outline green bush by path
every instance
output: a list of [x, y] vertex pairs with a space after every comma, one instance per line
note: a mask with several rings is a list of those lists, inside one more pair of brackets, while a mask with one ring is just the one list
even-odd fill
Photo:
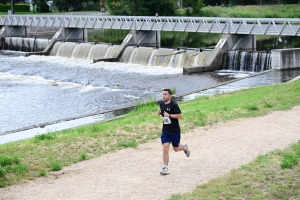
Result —
[[[30, 12], [30, 5], [28, 4], [15, 4], [15, 12]], [[3, 12], [7, 14], [9, 9], [10, 11], [11, 9], [11, 4], [0, 4], [0, 12]]]
[[10, 185], [10, 177], [15, 177], [21, 179], [22, 179], [24, 175], [28, 172], [29, 168], [27, 165], [21, 163], [19, 158], [15, 156], [14, 157], [4, 156], [0, 156], [0, 187], [4, 187]]
[[[20, 163], [20, 167], [14, 172], [10, 170], [0, 170], [0, 186], [4, 187], [9, 184], [15, 184], [21, 180], [35, 178], [33, 177], [44, 176], [49, 172], [62, 169], [65, 166], [78, 162], [100, 156], [109, 152], [113, 152], [125, 148], [134, 148], [143, 143], [159, 138], [161, 130], [161, 119], [155, 114], [159, 107], [151, 98], [148, 102], [139, 102], [138, 107], [125, 116], [113, 121], [86, 126], [40, 135], [30, 139], [0, 145], [0, 155], [4, 158], [0, 163], [4, 165], [10, 164], [12, 159], [11, 155], [16, 155]], [[202, 97], [190, 101], [178, 102], [180, 106], [184, 116], [181, 122], [182, 131], [183, 133], [196, 127], [203, 126], [238, 118], [265, 115], [275, 110], [285, 110], [300, 104], [300, 79], [298, 81], [271, 86], [267, 86], [211, 96]], [[21, 174], [15, 174], [17, 170]]]

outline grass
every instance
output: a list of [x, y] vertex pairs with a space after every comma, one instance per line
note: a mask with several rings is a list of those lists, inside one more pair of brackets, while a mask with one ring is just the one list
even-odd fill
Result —
[[[183, 194], [175, 194], [170, 197], [170, 200], [174, 200], [205, 199], [300, 199], [300, 175], [299, 177], [300, 168], [300, 164], [295, 164], [291, 167], [282, 169], [281, 162], [286, 159], [286, 155], [290, 155], [290, 153], [295, 151], [294, 148], [300, 149], [300, 140], [298, 142], [283, 150], [276, 150], [267, 154], [258, 156], [254, 161], [246, 165], [241, 166], [239, 169], [233, 170], [229, 173], [219, 178], [211, 180], [207, 183], [197, 186], [192, 192]], [[298, 161], [300, 156], [295, 156]]]
[[[86, 160], [125, 148], [134, 148], [143, 143], [148, 142], [159, 137], [161, 128], [161, 121], [155, 114], [158, 108], [154, 100], [146, 102], [140, 102], [136, 108], [124, 117], [113, 121], [75, 128], [47, 134], [39, 135], [34, 138], [0, 145], [1, 165], [9, 167], [1, 167], [0, 174], [0, 187], [3, 187], [40, 176], [46, 176], [49, 172], [59, 170], [68, 165]], [[181, 121], [181, 127], [183, 133], [196, 127], [210, 125], [216, 123], [238, 118], [265, 115], [275, 110], [285, 110], [300, 104], [300, 80], [294, 82], [271, 86], [267, 86], [230, 93], [226, 93], [208, 97], [202, 97], [190, 101], [178, 102], [185, 117]], [[299, 148], [295, 153], [300, 154]]]

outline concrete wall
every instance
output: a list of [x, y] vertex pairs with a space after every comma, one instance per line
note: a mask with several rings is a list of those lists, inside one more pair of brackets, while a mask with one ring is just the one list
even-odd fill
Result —
[[282, 69], [299, 68], [300, 66], [300, 48], [295, 48], [293, 49], [280, 49], [272, 50], [271, 53], [272, 59], [271, 63], [272, 69]]

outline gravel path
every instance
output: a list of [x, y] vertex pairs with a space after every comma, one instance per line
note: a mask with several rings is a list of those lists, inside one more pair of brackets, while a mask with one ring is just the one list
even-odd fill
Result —
[[0, 189], [0, 199], [29, 199], [31, 200], [62, 199], [164, 199], [169, 198], [171, 194], [187, 192], [192, 190], [198, 185], [232, 170], [255, 159], [258, 155], [266, 153], [272, 150], [284, 148], [300, 139], [300, 105], [290, 110], [286, 111], [277, 111], [267, 116], [234, 120], [226, 123], [219, 123], [209, 127], [205, 127], [197, 128], [192, 131], [182, 135], [182, 143], [188, 143], [191, 150], [191, 156], [187, 159], [183, 152], [170, 152], [170, 175], [166, 176], [161, 176], [159, 172], [162, 166], [162, 150], [159, 138], [155, 141], [144, 144], [135, 149], [129, 148], [113, 153], [107, 154], [97, 158], [72, 165], [58, 172], [53, 173], [47, 177], [43, 177], [23, 183]]

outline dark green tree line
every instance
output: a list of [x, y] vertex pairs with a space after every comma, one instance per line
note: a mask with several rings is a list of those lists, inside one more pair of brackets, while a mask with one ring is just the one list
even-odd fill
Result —
[[70, 9], [80, 11], [82, 9], [83, 5], [88, 4], [90, 2], [95, 3], [99, 3], [99, 0], [53, 0], [54, 5], [56, 6], [59, 11], [59, 12], [64, 11], [68, 11]]
[[161, 16], [174, 16], [176, 11], [177, 5], [175, 0], [106, 0], [105, 3], [106, 7], [110, 13], [110, 14], [115, 15], [125, 15], [144, 16], [153, 16], [157, 13]]

